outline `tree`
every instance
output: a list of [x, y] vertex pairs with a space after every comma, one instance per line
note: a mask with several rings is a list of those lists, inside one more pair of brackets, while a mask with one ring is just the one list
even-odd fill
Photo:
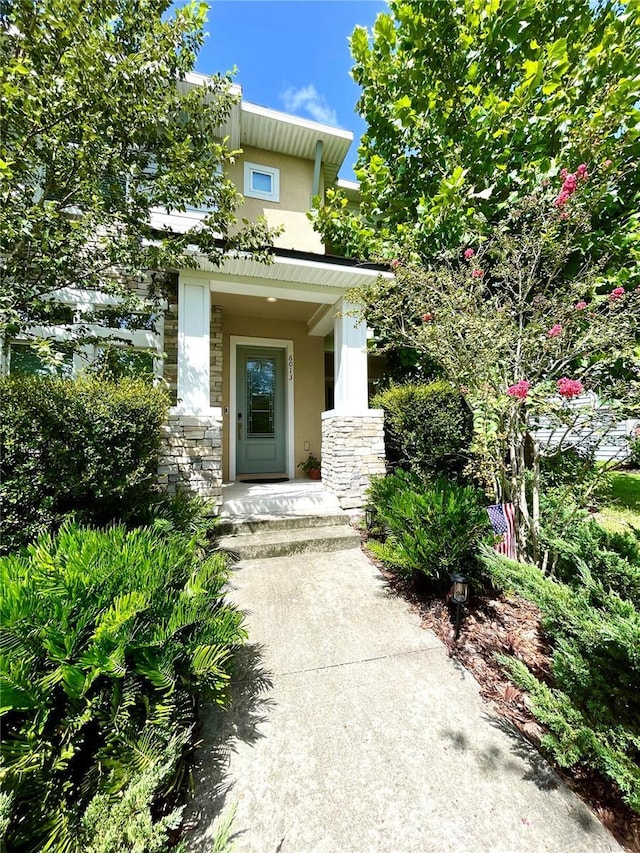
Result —
[[488, 233], [516, 201], [545, 179], [555, 179], [564, 163], [586, 163], [591, 170], [610, 159], [619, 177], [615, 194], [602, 194], [595, 215], [586, 252], [625, 257], [627, 215], [640, 207], [640, 174], [637, 163], [640, 122], [640, 4], [635, 0], [438, 0], [389, 0], [390, 13], [377, 16], [371, 39], [366, 29], [358, 26], [351, 37], [354, 79], [363, 88], [357, 109], [367, 122], [356, 168], [363, 203], [356, 213], [340, 192], [328, 192], [328, 203], [316, 212], [317, 228], [333, 246], [357, 257], [391, 258], [410, 255], [427, 263], [434, 252], [463, 243], [471, 234]]
[[[541, 186], [510, 210], [484, 243], [458, 248], [433, 257], [429, 270], [420, 265], [395, 263], [396, 279], [381, 278], [367, 288], [348, 295], [362, 304], [362, 315], [389, 346], [408, 345], [425, 358], [437, 361], [445, 377], [461, 389], [475, 417], [472, 472], [495, 501], [515, 503], [519, 557], [541, 561], [540, 459], [544, 450], [595, 447], [624, 412], [640, 414], [640, 287], [622, 286], [619, 279], [574, 249], [590, 231], [590, 211], [608, 189], [608, 166], [592, 177], [582, 163], [573, 173], [564, 173], [556, 185]], [[640, 262], [640, 219], [634, 218], [635, 257], [629, 259], [632, 265]], [[544, 425], [553, 431], [548, 447], [542, 447], [538, 430]], [[587, 391], [598, 396], [593, 406], [575, 406]]]
[[[29, 336], [34, 325], [64, 324], [73, 346], [86, 339], [91, 321], [115, 328], [152, 325], [159, 287], [140, 295], [131, 284], [142, 280], [148, 272], [195, 266], [194, 249], [218, 264], [230, 249], [252, 250], [265, 260], [272, 235], [264, 223], [239, 222], [235, 212], [241, 198], [220, 167], [234, 156], [214, 130], [224, 126], [235, 98], [229, 79], [218, 75], [191, 89], [183, 84], [202, 43], [207, 4], [195, 1], [175, 10], [168, 0], [6, 0], [0, 6], [1, 117], [0, 200], [2, 207], [0, 317], [0, 337], [6, 343], [18, 334]], [[150, 209], [159, 206], [171, 211], [181, 211], [204, 204], [210, 210], [201, 226], [179, 234], [151, 229]], [[65, 288], [79, 288], [109, 296], [105, 309], [77, 315], [77, 309], [51, 297]]]

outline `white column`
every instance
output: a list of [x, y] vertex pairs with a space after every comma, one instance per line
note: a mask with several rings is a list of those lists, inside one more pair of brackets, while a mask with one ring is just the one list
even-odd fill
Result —
[[334, 409], [336, 413], [358, 414], [367, 412], [368, 408], [366, 323], [353, 316], [349, 316], [349, 312], [355, 311], [357, 307], [342, 298], [335, 306], [336, 315], [334, 323]]
[[210, 290], [208, 281], [181, 275], [179, 280], [178, 295], [178, 411], [191, 414], [208, 413], [210, 409]]

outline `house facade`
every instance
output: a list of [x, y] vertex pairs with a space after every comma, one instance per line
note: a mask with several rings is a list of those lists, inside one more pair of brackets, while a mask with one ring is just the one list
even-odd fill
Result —
[[[229, 256], [221, 267], [213, 267], [205, 257], [196, 257], [197, 269], [175, 271], [166, 311], [158, 329], [157, 345], [167, 356], [157, 363], [172, 395], [172, 409], [165, 430], [159, 480], [171, 491], [182, 489], [220, 503], [222, 482], [307, 476], [297, 467], [311, 454], [321, 456], [323, 483], [347, 509], [361, 507], [371, 475], [384, 472], [383, 414], [369, 408], [366, 326], [351, 316], [345, 293], [386, 272], [329, 254], [306, 216], [314, 196], [322, 197], [328, 187], [338, 185], [355, 195], [356, 185], [340, 181], [337, 175], [352, 142], [352, 133], [238, 100], [225, 127], [215, 131], [229, 138], [229, 147], [243, 150], [228, 173], [245, 199], [240, 216], [250, 219], [262, 214], [271, 226], [283, 229], [276, 240], [271, 264], [258, 263], [249, 256]], [[159, 224], [178, 229], [191, 226], [204, 210], [169, 215], [158, 209], [153, 214]], [[200, 78], [193, 73], [183, 85], [198, 85]]]

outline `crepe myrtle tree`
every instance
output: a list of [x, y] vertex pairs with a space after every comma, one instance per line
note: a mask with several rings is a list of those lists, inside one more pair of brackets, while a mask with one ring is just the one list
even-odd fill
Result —
[[[496, 502], [514, 502], [519, 557], [541, 562], [540, 545], [540, 443], [537, 433], [542, 424], [553, 431], [549, 446], [558, 451], [596, 445], [624, 413], [639, 412], [640, 290], [633, 274], [640, 263], [640, 218], [636, 213], [628, 218], [627, 230], [632, 250], [623, 269], [612, 272], [605, 263], [594, 263], [581, 247], [590, 228], [589, 210], [607, 188], [611, 164], [607, 161], [591, 168], [582, 163], [572, 172], [563, 169], [558, 182], [541, 184], [511, 211], [487, 239], [436, 256], [429, 269], [397, 259], [391, 263], [396, 280], [380, 278], [365, 290], [351, 292], [350, 298], [361, 303], [360, 312], [387, 347], [402, 345], [414, 348], [421, 357], [437, 362], [444, 375], [459, 386], [474, 414], [473, 473]], [[591, 392], [598, 404], [585, 405]]]
[[[203, 39], [207, 5], [196, 1], [177, 8], [165, 0], [4, 0], [0, 4], [0, 97], [0, 201], [2, 221], [0, 232], [0, 337], [6, 346], [16, 336], [31, 338], [45, 353], [51, 342], [37, 338], [33, 326], [63, 325], [68, 348], [86, 342], [92, 322], [114, 328], [152, 328], [163, 281], [162, 274], [152, 275], [150, 293], [140, 295], [130, 284], [150, 277], [147, 273], [195, 266], [194, 253], [201, 253], [216, 265], [231, 250], [249, 251], [266, 261], [272, 235], [263, 219], [253, 224], [239, 219], [236, 212], [241, 198], [223, 170], [235, 155], [214, 132], [225, 123], [235, 98], [229, 78], [216, 75], [189, 90], [182, 83], [194, 64]], [[209, 211], [199, 226], [180, 233], [151, 229], [150, 210], [157, 206], [172, 212], [186, 210], [188, 206], [203, 207]], [[66, 287], [103, 295], [104, 310], [81, 313], [55, 298]]]

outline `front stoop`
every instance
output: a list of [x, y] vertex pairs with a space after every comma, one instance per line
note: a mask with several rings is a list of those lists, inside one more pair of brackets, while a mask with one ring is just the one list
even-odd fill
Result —
[[306, 553], [328, 552], [358, 548], [360, 544], [360, 536], [349, 524], [349, 516], [341, 511], [324, 515], [310, 515], [249, 520], [235, 522], [228, 520], [221, 522], [218, 529], [227, 535], [222, 536], [219, 543], [221, 547], [235, 558], [242, 560], [289, 556]]

